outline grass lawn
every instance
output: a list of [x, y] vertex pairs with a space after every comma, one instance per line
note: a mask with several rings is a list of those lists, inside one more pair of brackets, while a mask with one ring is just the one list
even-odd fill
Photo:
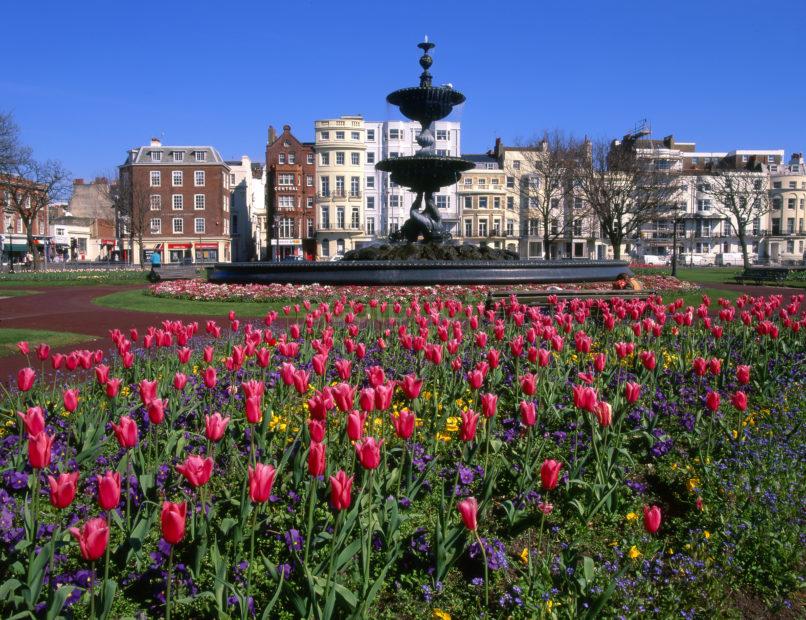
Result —
[[239, 316], [248, 317], [263, 317], [269, 309], [280, 310], [288, 301], [262, 302], [236, 302], [196, 301], [156, 297], [148, 294], [146, 289], [137, 289], [118, 292], [96, 298], [93, 302], [102, 306], [124, 310], [155, 313], [184, 315], [225, 316], [230, 310], [234, 310]]
[[33, 350], [36, 345], [43, 342], [48, 344], [52, 347], [67, 345], [72, 343], [83, 342], [95, 339], [95, 337], [76, 333], [66, 332], [58, 332], [43, 330], [20, 328], [0, 328], [0, 357], [12, 355], [18, 353], [16, 344], [21, 341], [28, 341], [33, 355]]
[[25, 296], [38, 294], [38, 291], [15, 289], [0, 289], [0, 298]]
[[58, 286], [119, 285], [141, 284], [146, 283], [147, 271], [143, 270], [124, 271], [112, 270], [107, 271], [101, 270], [78, 270], [74, 271], [51, 271], [7, 273], [0, 274], [0, 288], [5, 287], [31, 285], [45, 287]]
[[[736, 267], [677, 267], [677, 277], [682, 280], [706, 285], [710, 283], [736, 284], [734, 277], [742, 273], [744, 268]], [[643, 274], [653, 274], [671, 275], [671, 267], [660, 267], [656, 268], [638, 268], [634, 270], [639, 277]], [[806, 288], [806, 280], [794, 280], [790, 279], [779, 283], [765, 282], [758, 283], [763, 285], [792, 287], [799, 288]], [[755, 284], [752, 280], [746, 283]]]

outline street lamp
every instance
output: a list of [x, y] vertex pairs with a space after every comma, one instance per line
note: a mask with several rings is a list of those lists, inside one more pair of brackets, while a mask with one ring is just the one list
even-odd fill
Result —
[[9, 238], [9, 253], [8, 251], [9, 259], [10, 273], [14, 273], [13, 252], [12, 253], [13, 247], [13, 240], [11, 236], [13, 232], [13, 225], [9, 224], [8, 228]]
[[673, 243], [672, 264], [672, 268], [671, 275], [676, 278], [677, 272], [677, 255], [678, 251], [677, 240], [677, 233], [678, 225], [680, 218], [675, 214], [673, 225]]

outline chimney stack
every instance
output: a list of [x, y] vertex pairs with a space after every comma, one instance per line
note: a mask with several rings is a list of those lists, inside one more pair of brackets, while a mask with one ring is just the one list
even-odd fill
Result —
[[157, 137], [152, 137], [151, 140], [151, 144], [149, 144], [153, 147], [157, 147], [161, 146], [161, 142], [159, 138]]
[[268, 143], [271, 144], [276, 140], [276, 133], [274, 127], [270, 124], [268, 131]]
[[84, 183], [84, 182], [83, 178], [75, 178], [73, 182], [74, 185], [83, 185]]

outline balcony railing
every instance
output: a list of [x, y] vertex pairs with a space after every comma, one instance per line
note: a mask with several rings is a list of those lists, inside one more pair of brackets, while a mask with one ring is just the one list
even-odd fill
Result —
[[320, 224], [317, 230], [320, 231], [336, 231], [359, 232], [363, 231], [363, 226], [357, 224], [355, 225], [351, 223], [350, 224], [346, 223], [343, 224], [328, 222]]

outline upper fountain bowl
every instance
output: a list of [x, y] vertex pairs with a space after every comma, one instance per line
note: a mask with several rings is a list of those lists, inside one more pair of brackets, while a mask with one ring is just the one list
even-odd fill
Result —
[[391, 173], [391, 180], [399, 185], [410, 188], [415, 192], [437, 192], [442, 187], [454, 184], [460, 179], [461, 173], [474, 167], [475, 163], [456, 157], [452, 157], [432, 155], [416, 155], [412, 156], [384, 159], [376, 164], [376, 169]]
[[421, 86], [400, 89], [391, 93], [387, 97], [387, 102], [400, 108], [401, 113], [409, 119], [419, 121], [428, 127], [432, 121], [440, 120], [449, 115], [454, 107], [464, 102], [466, 97], [461, 93], [446, 86], [435, 87], [431, 86]]

